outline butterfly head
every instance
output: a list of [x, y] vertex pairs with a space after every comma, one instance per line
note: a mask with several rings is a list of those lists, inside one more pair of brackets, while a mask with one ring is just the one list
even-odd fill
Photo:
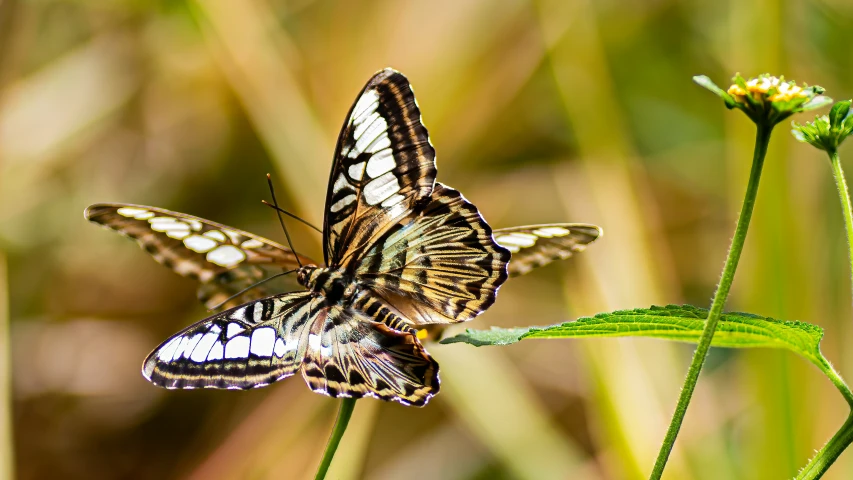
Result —
[[311, 289], [311, 285], [316, 284], [316, 278], [319, 272], [318, 273], [319, 268], [315, 265], [304, 265], [298, 270], [297, 275], [297, 280], [299, 284], [307, 288]]

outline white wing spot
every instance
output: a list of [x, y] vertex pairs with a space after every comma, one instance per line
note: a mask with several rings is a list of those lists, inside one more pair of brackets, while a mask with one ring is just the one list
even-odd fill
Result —
[[401, 189], [399, 183], [393, 172], [388, 172], [384, 174], [368, 183], [364, 188], [364, 195], [365, 199], [369, 205], [376, 205], [396, 193]]
[[171, 238], [178, 239], [182, 239], [190, 235], [190, 232], [188, 228], [185, 230], [170, 230], [166, 232], [166, 235]]
[[533, 233], [541, 237], [549, 238], [554, 237], [558, 237], [568, 235], [571, 233], [570, 230], [560, 227], [545, 227], [535, 230]]
[[226, 336], [228, 338], [230, 338], [240, 333], [246, 329], [242, 327], [242, 326], [236, 323], [229, 323], [227, 327]]
[[364, 172], [365, 168], [365, 162], [360, 162], [350, 166], [348, 169], [348, 173], [350, 177], [356, 181], [360, 181], [363, 177]]
[[250, 239], [245, 241], [241, 244], [242, 249], [243, 248], [250, 249], [262, 247], [264, 244], [260, 241], [256, 239]]
[[520, 247], [513, 245], [501, 245], [512, 253], [516, 253], [520, 251]]
[[167, 362], [171, 361], [178, 346], [180, 342], [182, 337], [174, 337], [165, 345], [160, 349], [157, 355], [160, 360]]
[[513, 234], [503, 235], [496, 239], [497, 243], [505, 247], [512, 245], [512, 246], [525, 247], [532, 247], [536, 242], [537, 237], [534, 235], [522, 233], [511, 233]]
[[[384, 131], [387, 125], [379, 113], [374, 110], [367, 116], [362, 116], [354, 119], [355, 128], [354, 131], [354, 138], [361, 141], [365, 133], [369, 130], [374, 133], [377, 129], [375, 125], [378, 123]], [[357, 142], [356, 149], [363, 151], [363, 148], [360, 148]], [[375, 139], [375, 132], [374, 136], [367, 140]]]
[[264, 357], [269, 357], [272, 355], [276, 338], [275, 329], [269, 327], [257, 328], [252, 334], [250, 350], [253, 354]]
[[222, 360], [224, 352], [223, 344], [221, 342], [217, 341], [213, 346], [210, 351], [207, 358], [208, 361], [215, 360]]
[[186, 219], [185, 221], [190, 224], [191, 227], [193, 231], [200, 231], [202, 228], [202, 223], [197, 220], [191, 219]]
[[341, 210], [347, 206], [355, 201], [356, 197], [354, 194], [349, 194], [331, 205], [330, 210], [335, 213]]
[[367, 173], [371, 178], [375, 178], [383, 174], [392, 170], [396, 165], [396, 163], [392, 153], [390, 150], [385, 150], [372, 156], [367, 163]]
[[336, 193], [343, 189], [347, 187], [352, 187], [348, 182], [342, 172], [338, 177], [333, 185], [332, 192]]
[[116, 210], [117, 213], [125, 217], [136, 218], [140, 215], [145, 215], [143, 214], [151, 213], [148, 210], [136, 208], [128, 207], [123, 207]]
[[379, 97], [375, 90], [368, 90], [359, 98], [353, 110], [353, 119], [359, 118], [369, 111], [371, 112], [375, 110], [378, 105]]
[[202, 337], [201, 332], [189, 338], [184, 348], [182, 357], [189, 359], [193, 351], [196, 347]]
[[395, 194], [382, 202], [381, 205], [383, 208], [387, 208], [395, 205], [399, 203], [405, 199], [405, 197], [401, 195], [397, 194]]
[[209, 332], [202, 337], [190, 356], [191, 360], [198, 363], [204, 362], [210, 352], [213, 345], [216, 341], [218, 337], [218, 333]]
[[245, 253], [236, 247], [229, 245], [223, 245], [207, 253], [206, 258], [209, 261], [223, 267], [232, 267], [243, 261], [246, 257]]
[[230, 340], [225, 346], [224, 356], [229, 359], [236, 358], [247, 358], [249, 354], [250, 340], [248, 336], [237, 336]]
[[[355, 127], [354, 138], [356, 139], [355, 150], [359, 152], [375, 153], [391, 145], [387, 133], [387, 123], [378, 113], [374, 113], [362, 124]], [[363, 129], [359, 134], [359, 127], [367, 127]]]
[[180, 337], [180, 342], [177, 346], [171, 359], [172, 362], [179, 359], [183, 353], [188, 340], [186, 336]]
[[320, 350], [321, 346], [321, 340], [319, 335], [313, 334], [309, 334], [308, 339], [308, 346], [310, 350], [316, 351]]
[[185, 223], [176, 221], [175, 219], [170, 218], [159, 221], [153, 221], [163, 217], [155, 217], [149, 220], [152, 230], [160, 232], [167, 232], [180, 231], [189, 233], [190, 229], [189, 225]]
[[215, 240], [197, 235], [193, 235], [186, 237], [183, 241], [184, 245], [189, 249], [199, 253], [205, 253], [216, 247], [218, 244]]
[[282, 357], [284, 354], [286, 350], [285, 349], [285, 345], [281, 338], [277, 338], [274, 345], [274, 352], [277, 357]]
[[221, 243], [226, 242], [226, 237], [224, 233], [218, 230], [211, 230], [203, 233], [204, 236], [215, 240]]
[[253, 319], [254, 323], [258, 323], [262, 321], [263, 311], [264, 313], [264, 307], [262, 302], [256, 302], [253, 307]]

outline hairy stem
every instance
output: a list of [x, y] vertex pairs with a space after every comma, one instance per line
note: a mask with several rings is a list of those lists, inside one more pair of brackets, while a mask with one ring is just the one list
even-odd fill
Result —
[[321, 480], [325, 478], [341, 439], [346, 429], [356, 403], [356, 399], [348, 398], [344, 398], [341, 402], [336, 421], [332, 432], [326, 447], [322, 460], [315, 476], [315, 480]]
[[[796, 478], [797, 480], [816, 479], [821, 477], [830, 467], [838, 457], [853, 441], [853, 410], [843, 425], [829, 441], [809, 462], [800, 472]], [[851, 272], [853, 276], [853, 211], [848, 188], [837, 151], [833, 150], [828, 152], [833, 174], [842, 208], [847, 237], [848, 249], [848, 259], [851, 263]], [[834, 377], [830, 377], [842, 393], [846, 393], [845, 398], [853, 409], [853, 401], [850, 396], [850, 391], [836, 373]]]
[[759, 124], [757, 129], [753, 161], [747, 188], [740, 214], [721, 277], [711, 305], [710, 311], [680, 394], [675, 411], [650, 477], [655, 480], [660, 479], [678, 434], [691, 399], [729, 292], [742, 251], [753, 211], [763, 165], [773, 127]]
[[848, 259], [851, 263], [851, 275], [853, 275], [853, 207], [851, 207], [851, 202], [847, 183], [841, 166], [839, 157], [836, 151], [832, 149], [829, 154], [832, 170], [842, 207], [847, 237], [848, 249]]
[[851, 412], [844, 424], [829, 441], [817, 453], [799, 473], [795, 480], [809, 480], [821, 478], [839, 456], [853, 441], [853, 412]]

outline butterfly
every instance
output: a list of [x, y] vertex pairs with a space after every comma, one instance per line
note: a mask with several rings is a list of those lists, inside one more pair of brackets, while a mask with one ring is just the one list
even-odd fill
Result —
[[[507, 278], [510, 249], [500, 246], [476, 207], [455, 190], [436, 181], [435, 153], [407, 78], [393, 69], [384, 69], [370, 78], [351, 108], [338, 139], [328, 185], [323, 226], [323, 266], [265, 238], [196, 217], [152, 207], [123, 204], [95, 204], [86, 209], [86, 218], [134, 239], [160, 263], [201, 282], [200, 297], [209, 307], [238, 293], [237, 301], [244, 301], [184, 329], [162, 343], [143, 362], [143, 376], [156, 385], [174, 389], [209, 388], [244, 389], [264, 386], [300, 372], [311, 390], [334, 397], [372, 397], [420, 407], [439, 391], [438, 365], [417, 338], [417, 327], [469, 321], [494, 303], [498, 289]], [[240, 293], [275, 269], [296, 270], [301, 290], [258, 298], [258, 291]]]

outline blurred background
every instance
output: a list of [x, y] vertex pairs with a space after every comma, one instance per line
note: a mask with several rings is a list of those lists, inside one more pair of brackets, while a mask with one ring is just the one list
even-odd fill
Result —
[[[580, 256], [507, 282], [495, 307], [466, 327], [545, 325], [608, 310], [672, 303], [709, 304], [745, 188], [754, 136], [751, 122], [690, 81], [692, 75], [705, 73], [723, 86], [736, 70], [750, 76], [766, 71], [824, 87], [836, 100], [853, 96], [853, 4], [846, 0], [677, 1], [481, 0], [420, 2], [309, 0], [188, 1], [0, 0], [0, 380], [0, 475], [21, 478], [312, 478], [334, 419], [337, 401], [311, 393], [298, 377], [260, 390], [167, 392], [149, 385], [140, 374], [141, 361], [162, 339], [207, 315], [195, 299], [195, 284], [158, 265], [131, 242], [83, 221], [83, 208], [98, 201], [148, 204], [189, 213], [284, 241], [272, 212], [259, 202], [268, 196], [264, 174], [272, 173], [285, 207], [319, 225], [335, 138], [354, 96], [373, 72], [390, 65], [410, 77], [438, 154], [439, 180], [463, 191], [494, 227], [565, 221], [599, 223], [606, 235]], [[329, 479], [642, 479], [651, 471], [694, 347], [637, 338], [575, 341], [529, 341], [509, 347], [427, 346], [441, 364], [442, 393], [422, 410], [368, 400], [359, 402]], [[826, 329], [824, 352], [847, 379], [853, 379], [853, 312], [840, 210], [826, 159], [811, 147], [796, 143], [783, 123], [772, 140], [754, 219], [728, 309], [815, 323]], [[790, 478], [842, 423], [848, 409], [830, 383], [812, 365], [785, 351], [714, 349], [711, 354], [667, 471], [667, 479]], [[318, 234], [293, 222], [294, 242], [300, 252], [322, 258]], [[853, 454], [847, 452], [825, 478], [840, 479], [853, 476]], [[840, 152], [851, 168], [853, 147]]]

